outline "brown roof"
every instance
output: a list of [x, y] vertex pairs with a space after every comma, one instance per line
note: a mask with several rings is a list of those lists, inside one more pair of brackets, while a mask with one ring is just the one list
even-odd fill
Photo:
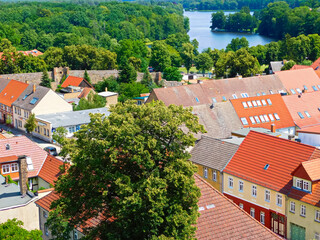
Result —
[[51, 211], [50, 207], [52, 202], [59, 199], [59, 198], [58, 194], [53, 191], [52, 192], [45, 196], [35, 202], [37, 205], [41, 207], [47, 211]]
[[[312, 92], [314, 91], [312, 87], [313, 86], [314, 86], [318, 89], [319, 89], [318, 85], [320, 85], [320, 81], [319, 78], [315, 72], [312, 68], [307, 68], [305, 69], [292, 70], [282, 71], [276, 72], [275, 75], [277, 75], [286, 89], [290, 94], [299, 94], [297, 88], [301, 90], [302, 91], [306, 86], [308, 92]], [[293, 93], [291, 89], [293, 89], [295, 93]]]
[[198, 203], [200, 216], [197, 221], [196, 239], [219, 239], [223, 240], [230, 239], [282, 239], [259, 222], [257, 221], [218, 191], [199, 176], [194, 175], [196, 184], [201, 190], [201, 196]]
[[85, 89], [84, 87], [78, 97], [79, 99], [84, 98], [86, 98], [90, 92], [91, 91], [93, 91], [94, 94], [94, 90], [91, 88], [85, 87]]
[[246, 93], [250, 96], [263, 95], [271, 93], [269, 92], [276, 93], [285, 89], [277, 75], [266, 75], [264, 76], [257, 76], [245, 78], [234, 78], [205, 81], [202, 83], [186, 85], [175, 87], [161, 88], [153, 89], [147, 101], [150, 102], [153, 100], [162, 100], [167, 106], [171, 104], [187, 106], [195, 106], [205, 104], [211, 104], [214, 97], [217, 102], [220, 102], [235, 98], [235, 97], [240, 98], [242, 93]]
[[38, 175], [40, 177], [47, 182], [52, 185], [54, 185], [55, 182], [61, 174], [61, 172], [60, 168], [63, 164], [64, 162], [48, 154], [48, 155]]

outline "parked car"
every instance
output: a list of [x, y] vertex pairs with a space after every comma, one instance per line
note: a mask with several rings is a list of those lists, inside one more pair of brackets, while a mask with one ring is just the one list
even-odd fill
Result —
[[49, 147], [45, 147], [44, 150], [48, 152], [50, 155], [57, 156], [58, 154], [56, 148], [51, 146], [47, 146]]

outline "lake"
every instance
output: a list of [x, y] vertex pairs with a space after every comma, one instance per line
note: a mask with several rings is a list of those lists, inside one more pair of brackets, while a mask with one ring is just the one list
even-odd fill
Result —
[[[188, 34], [191, 40], [196, 38], [199, 43], [199, 52], [202, 52], [202, 50], [209, 47], [212, 49], [216, 48], [221, 49], [225, 48], [230, 43], [233, 38], [239, 38], [246, 37], [249, 42], [249, 46], [264, 45], [271, 42], [276, 40], [274, 39], [256, 34], [247, 33], [227, 32], [211, 32], [210, 25], [211, 27], [211, 14], [215, 11], [211, 12], [191, 12], [185, 11], [184, 16], [188, 17], [190, 21], [190, 30]], [[225, 14], [235, 13], [233, 12], [225, 12]]]

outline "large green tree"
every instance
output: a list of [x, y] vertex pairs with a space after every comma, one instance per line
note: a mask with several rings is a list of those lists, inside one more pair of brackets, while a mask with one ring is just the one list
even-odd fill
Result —
[[0, 239], [3, 240], [42, 240], [42, 232], [39, 230], [33, 230], [29, 231], [23, 228], [23, 222], [18, 220], [14, 218], [15, 219], [10, 219], [5, 222], [0, 224]]
[[190, 43], [184, 43], [182, 47], [183, 49], [181, 56], [183, 60], [184, 65], [187, 70], [187, 73], [189, 73], [189, 71], [192, 66], [194, 57], [195, 57], [194, 52], [194, 46]]
[[87, 97], [87, 99], [85, 98], [80, 99], [79, 103], [78, 105], [74, 107], [74, 111], [76, 111], [88, 109], [98, 108], [105, 107], [106, 103], [106, 99], [105, 98], [91, 92], [90, 92]]
[[202, 53], [195, 57], [194, 61], [197, 69], [201, 71], [203, 74], [204, 76], [206, 70], [207, 72], [213, 68], [213, 61], [209, 54], [207, 53]]
[[182, 76], [181, 73], [180, 73], [178, 68], [174, 67], [169, 67], [164, 70], [164, 76], [163, 74], [164, 79], [166, 79], [168, 81], [180, 81], [182, 80]]
[[[91, 116], [91, 122], [75, 134], [77, 139], [70, 155], [73, 163], [67, 173], [59, 179], [55, 187], [61, 198], [53, 203], [52, 207], [57, 209], [50, 213], [48, 223], [55, 223], [68, 221], [70, 226], [78, 225], [93, 217], [105, 218], [92, 229], [88, 228], [84, 231], [88, 239], [156, 239], [160, 237], [164, 239], [190, 239], [194, 237], [196, 227], [194, 225], [199, 214], [197, 204], [200, 194], [193, 178], [196, 168], [189, 160], [190, 156], [186, 149], [194, 144], [196, 140], [192, 133], [203, 132], [204, 128], [198, 122], [198, 118], [193, 114], [191, 109], [173, 105], [167, 107], [164, 103], [159, 101], [141, 106], [137, 106], [134, 102], [126, 101], [110, 108], [111, 114], [107, 117], [97, 114]], [[180, 128], [184, 126], [184, 131]], [[59, 228], [55, 224], [55, 229]]]
[[156, 71], [164, 71], [164, 69], [170, 66], [171, 66], [171, 62], [170, 53], [168, 49], [168, 45], [165, 42], [161, 41], [157, 41], [153, 43], [152, 50], [150, 64], [154, 69]]
[[47, 71], [45, 69], [42, 74], [40, 85], [41, 86], [48, 87], [46, 88], [51, 88], [51, 79], [50, 79]]

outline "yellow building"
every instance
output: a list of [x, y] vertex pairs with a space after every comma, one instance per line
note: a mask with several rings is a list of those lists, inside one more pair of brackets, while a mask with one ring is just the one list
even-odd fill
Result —
[[290, 193], [288, 194], [287, 207], [287, 217], [288, 239], [295, 240], [309, 240], [313, 239], [320, 240], [320, 159], [314, 159], [316, 160], [307, 161], [300, 164], [292, 173], [293, 179]]
[[237, 150], [239, 146], [238, 144], [232, 143], [232, 139], [228, 139], [222, 140], [206, 136], [202, 136], [200, 140], [196, 145], [190, 152], [192, 156], [190, 160], [198, 167], [198, 174], [208, 182], [215, 188], [221, 192], [223, 191], [222, 176], [222, 171], [226, 165], [230, 160]]

